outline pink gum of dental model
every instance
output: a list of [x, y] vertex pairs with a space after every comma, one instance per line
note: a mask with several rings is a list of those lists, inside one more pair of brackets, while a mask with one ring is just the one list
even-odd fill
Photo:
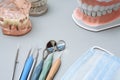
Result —
[[99, 1], [101, 0], [78, 0], [79, 6], [79, 8], [76, 8], [73, 13], [74, 17], [79, 20], [81, 20], [86, 24], [90, 26], [97, 26], [105, 24], [111, 22], [115, 20], [120, 19], [120, 0], [108, 0], [110, 1], [105, 0]]
[[29, 32], [29, 30], [30, 32], [32, 28], [31, 23], [29, 17], [29, 12], [31, 5], [31, 3], [27, 0], [4, 0], [0, 2], [0, 25], [2, 28], [2, 30], [3, 34], [13, 36], [20, 36], [25, 34]]

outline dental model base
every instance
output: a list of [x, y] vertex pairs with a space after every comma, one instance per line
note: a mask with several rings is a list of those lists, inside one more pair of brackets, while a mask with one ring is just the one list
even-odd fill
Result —
[[120, 1], [118, 0], [115, 1], [111, 0], [107, 1], [109, 0], [101, 0], [103, 1], [97, 0], [91, 0], [93, 1], [85, 0], [78, 0], [79, 6], [79, 7], [74, 10], [72, 16], [73, 19], [77, 25], [85, 29], [92, 31], [99, 31], [107, 29], [118, 26], [120, 25], [119, 21], [120, 19]]
[[47, 4], [47, 0], [30, 0], [31, 4], [31, 8], [29, 13], [31, 17], [32, 16], [39, 16], [47, 12], [48, 9]]
[[74, 15], [72, 15], [72, 17], [75, 23], [79, 26], [87, 30], [91, 31], [95, 31], [95, 32], [104, 30], [109, 29], [111, 28], [120, 26], [120, 19], [117, 20], [109, 23], [107, 24], [96, 26], [94, 26], [96, 27], [87, 25], [83, 22], [81, 21], [83, 20], [79, 20], [74, 17]]
[[2, 0], [2, 2], [0, 2], [0, 25], [2, 28], [3, 34], [7, 35], [16, 36], [20, 36], [25, 34], [29, 32], [29, 30], [30, 32], [32, 28], [31, 23], [29, 17], [29, 12], [31, 5], [31, 3], [29, 1], [25, 0]]

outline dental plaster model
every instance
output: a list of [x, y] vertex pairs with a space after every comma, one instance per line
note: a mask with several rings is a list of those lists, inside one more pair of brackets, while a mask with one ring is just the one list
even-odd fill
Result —
[[72, 16], [74, 21], [75, 21], [75, 23], [83, 28], [87, 29], [88, 30], [95, 31], [99, 31], [110, 28], [120, 25], [120, 0], [78, 0], [79, 6], [79, 7], [75, 9]]
[[27, 33], [32, 29], [31, 24], [29, 17], [29, 12], [31, 5], [31, 3], [27, 0], [2, 0], [0, 3], [0, 25], [2, 28], [3, 34], [8, 35], [14, 36], [18, 36], [23, 35]]
[[29, 12], [30, 16], [39, 16], [45, 13], [45, 11], [46, 13], [48, 9], [47, 4], [47, 0], [30, 0], [31, 4], [30, 14]]

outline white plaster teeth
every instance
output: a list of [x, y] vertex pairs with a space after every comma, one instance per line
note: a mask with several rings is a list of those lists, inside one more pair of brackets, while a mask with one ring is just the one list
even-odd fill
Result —
[[103, 6], [101, 6], [100, 9], [101, 12], [105, 10], [105, 7]]
[[[81, 3], [83, 2], [80, 0], [78, 0], [79, 6], [80, 7], [80, 11], [87, 15], [94, 17], [99, 16], [100, 16], [112, 13], [113, 11], [117, 11], [120, 7], [120, 2], [109, 6], [104, 6], [94, 5], [96, 6], [89, 5], [85, 3]], [[98, 0], [102, 2], [108, 2], [112, 0], [110, 0]]]
[[96, 1], [103, 2], [109, 2], [113, 0], [98, 0]]
[[113, 10], [116, 11], [120, 8], [117, 7], [114, 7]]
[[82, 5], [83, 13], [87, 15], [87, 9], [88, 5], [85, 3], [83, 4]]
[[88, 16], [91, 16], [92, 14], [91, 10], [90, 12], [89, 10], [87, 13]]
[[111, 11], [114, 7], [114, 5], [112, 5], [108, 7], [110, 8], [108, 9], [111, 9]]
[[109, 8], [109, 6], [106, 6], [105, 8], [106, 12]]
[[120, 3], [118, 3], [117, 2], [116, 7], [120, 7]]
[[84, 10], [84, 12], [87, 16], [87, 10]]
[[83, 14], [84, 10], [81, 8], [80, 9], [80, 10]]
[[93, 6], [89, 5], [88, 7], [88, 11], [92, 11], [93, 10]]
[[86, 11], [88, 6], [85, 2], [82, 6], [83, 10], [84, 8]]
[[79, 5], [80, 8], [82, 5], [82, 4], [81, 0], [77, 0]]
[[107, 10], [107, 13], [112, 13], [112, 10]]
[[120, 7], [116, 4], [115, 3], [113, 10], [117, 11], [119, 8]]
[[102, 16], [102, 13], [99, 11], [97, 11], [97, 16]]
[[106, 15], [108, 13], [106, 11], [102, 11], [102, 15]]
[[96, 12], [92, 12], [92, 17], [96, 17]]
[[100, 6], [96, 5], [97, 6], [93, 7], [93, 11], [97, 12], [98, 10], [99, 12]]

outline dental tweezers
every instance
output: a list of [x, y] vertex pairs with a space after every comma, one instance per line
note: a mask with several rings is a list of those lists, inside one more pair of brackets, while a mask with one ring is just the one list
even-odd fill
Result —
[[16, 68], [18, 61], [19, 49], [18, 47], [16, 57], [15, 56], [14, 68], [12, 78], [12, 80], [14, 80]]

